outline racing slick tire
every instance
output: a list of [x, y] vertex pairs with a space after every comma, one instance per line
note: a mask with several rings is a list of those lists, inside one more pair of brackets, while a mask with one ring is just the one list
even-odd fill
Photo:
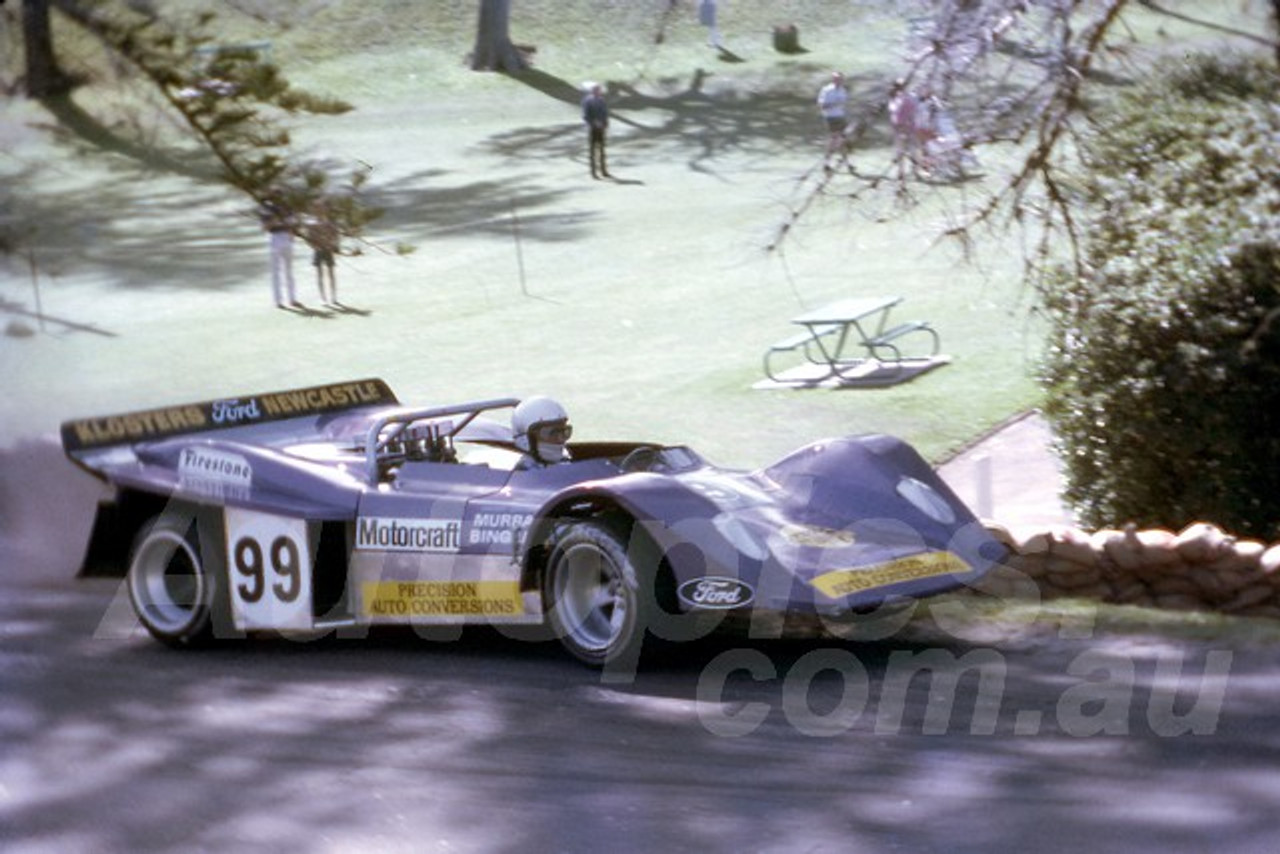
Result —
[[145, 628], [154, 638], [175, 647], [189, 647], [205, 644], [214, 638], [216, 625], [221, 622], [219, 604], [223, 599], [220, 579], [202, 547], [202, 540], [211, 540], [210, 531], [204, 531], [195, 507], [170, 507], [143, 526], [132, 547], [127, 575], [128, 593], [135, 613]]
[[655, 606], [653, 592], [643, 585], [652, 585], [653, 573], [642, 571], [627, 552], [626, 539], [611, 526], [595, 520], [573, 523], [558, 540], [550, 556], [544, 580], [544, 593], [549, 623], [556, 637], [568, 652], [581, 661], [595, 668], [633, 668], [638, 665]]

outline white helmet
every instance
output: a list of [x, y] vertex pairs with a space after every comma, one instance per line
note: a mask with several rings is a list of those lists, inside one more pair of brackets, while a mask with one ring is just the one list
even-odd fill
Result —
[[550, 464], [562, 461], [565, 457], [565, 445], [572, 433], [566, 410], [556, 401], [548, 397], [536, 396], [524, 400], [516, 406], [512, 416], [512, 429], [516, 447], [532, 456], [540, 462]]

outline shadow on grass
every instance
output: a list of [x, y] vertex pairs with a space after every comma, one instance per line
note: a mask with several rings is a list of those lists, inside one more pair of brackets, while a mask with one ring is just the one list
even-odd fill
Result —
[[[92, 165], [95, 175], [73, 189], [49, 183], [43, 169], [33, 165], [9, 179], [2, 195], [13, 201], [22, 221], [15, 240], [16, 250], [33, 253], [52, 282], [88, 267], [118, 289], [157, 292], [175, 290], [209, 292], [228, 289], [267, 275], [267, 249], [251, 201], [234, 208], [235, 193], [219, 181], [215, 169], [129, 139], [107, 127], [67, 97], [46, 99], [40, 104], [56, 122], [52, 136], [79, 156], [98, 155]], [[578, 213], [551, 212], [569, 191], [543, 188], [534, 177], [505, 180], [482, 178], [459, 185], [440, 186], [449, 173], [430, 168], [383, 187], [373, 185], [364, 190], [367, 202], [388, 212], [371, 228], [371, 237], [360, 247], [365, 251], [381, 251], [377, 233], [398, 230], [410, 241], [429, 240], [433, 235], [465, 233], [478, 239], [509, 238], [518, 224], [520, 239], [558, 242], [582, 238], [591, 215]], [[528, 79], [552, 96], [576, 100], [572, 86], [533, 72]], [[323, 163], [330, 172], [340, 171], [340, 164]]]
[[582, 88], [574, 86], [561, 78], [535, 68], [529, 68], [522, 71], [508, 74], [508, 78], [541, 92], [551, 98], [569, 104], [578, 104], [584, 95]]
[[64, 141], [75, 140], [97, 151], [118, 154], [136, 161], [145, 166], [204, 181], [217, 180], [216, 171], [210, 167], [192, 163], [191, 158], [140, 143], [116, 133], [83, 109], [68, 94], [40, 99], [39, 103], [58, 123], [60, 135]]
[[717, 59], [720, 61], [733, 64], [745, 63], [747, 60], [738, 54], [722, 46], [718, 47]]
[[[46, 314], [40, 311], [26, 308], [23, 304], [0, 297], [0, 313], [36, 322], [40, 331], [47, 331], [51, 326], [55, 330], [63, 332], [80, 332], [93, 334], [105, 337], [117, 337], [115, 333], [101, 328], [91, 323], [84, 323]], [[10, 337], [27, 337], [36, 333], [23, 323], [11, 323], [4, 333]]]
[[584, 238], [597, 216], [584, 212], [567, 212], [559, 205], [574, 191], [570, 188], [555, 189], [541, 186], [535, 178], [508, 180], [483, 180], [441, 188], [430, 188], [428, 181], [440, 176], [432, 171], [410, 175], [392, 187], [374, 188], [370, 193], [370, 201], [387, 212], [378, 223], [380, 227], [422, 236], [427, 240], [436, 235], [469, 236], [483, 240], [516, 238], [555, 243]]
[[6, 176], [0, 195], [0, 208], [12, 208], [8, 236], [12, 251], [34, 263], [51, 291], [58, 289], [58, 279], [90, 271], [109, 287], [133, 291], [217, 291], [256, 275], [267, 275], [266, 243], [250, 204], [228, 216], [226, 205], [230, 192], [217, 181], [211, 167], [180, 162], [176, 156], [128, 140], [108, 130], [67, 98], [41, 101], [41, 106], [59, 121], [52, 138], [72, 151], [59, 157], [64, 163], [84, 165], [52, 174], [46, 157]]
[[[815, 158], [821, 157], [822, 128], [809, 88], [826, 70], [813, 63], [798, 62], [788, 66], [759, 88], [719, 87], [716, 72], [699, 68], [686, 78], [665, 78], [657, 81], [652, 91], [643, 91], [630, 81], [607, 81], [605, 85], [613, 126], [626, 128], [625, 136], [619, 132], [615, 141], [636, 158], [683, 157], [692, 171], [714, 173], [716, 159], [733, 154], [766, 159], [804, 147], [812, 148]], [[509, 158], [584, 159], [585, 145], [576, 116], [573, 122], [518, 128], [492, 138], [485, 147], [493, 153]], [[545, 72], [532, 69], [510, 78], [576, 108], [583, 94], [579, 87]], [[876, 105], [886, 97], [890, 82], [874, 74], [849, 79], [853, 99]], [[886, 122], [884, 129], [872, 128], [860, 141], [861, 148], [880, 148], [893, 142]], [[743, 61], [723, 48], [717, 55], [721, 62]]]
[[[109, 178], [93, 184], [91, 191], [48, 189], [39, 174], [17, 175], [7, 192], [24, 201], [23, 217], [35, 226], [26, 243], [62, 265], [85, 264], [110, 277], [111, 286], [130, 291], [217, 291], [267, 277], [267, 249], [249, 200], [239, 210], [226, 204], [233, 196], [208, 167], [194, 166], [121, 138], [66, 98], [44, 104], [70, 138], [122, 157], [104, 159]], [[364, 199], [387, 212], [371, 229], [373, 248], [379, 232], [396, 232], [412, 243], [441, 235], [557, 242], [580, 240], [591, 234], [600, 215], [589, 209], [565, 207], [589, 182], [547, 186], [540, 164], [554, 161], [585, 162], [586, 148], [578, 111], [580, 87], [537, 69], [510, 75], [510, 79], [541, 92], [560, 107], [548, 111], [548, 122], [514, 128], [483, 140], [480, 151], [506, 159], [501, 177], [466, 175], [465, 183], [442, 186], [449, 173], [425, 169], [389, 184], [367, 186]], [[700, 68], [685, 76], [661, 78], [644, 86], [621, 80], [606, 83], [617, 133], [612, 142], [623, 159], [685, 162], [689, 170], [714, 175], [724, 172], [723, 158], [733, 157], [767, 165], [782, 154], [811, 150], [816, 164], [821, 160], [822, 131], [810, 89], [825, 70], [812, 62], [800, 61], [782, 67], [757, 86], [719, 80], [716, 72]], [[890, 83], [871, 74], [849, 78], [855, 102], [880, 104]], [[871, 127], [859, 140], [854, 154], [891, 144], [887, 125]], [[529, 174], [508, 177], [522, 162], [530, 164]], [[641, 185], [639, 179], [624, 177], [619, 183]]]
[[34, 253], [43, 272], [51, 281], [89, 269], [113, 289], [150, 292], [185, 291], [207, 292], [222, 290], [256, 276], [266, 277], [268, 266], [266, 241], [250, 206], [228, 215], [225, 208], [228, 191], [217, 185], [175, 181], [157, 173], [139, 173], [135, 168], [119, 167], [117, 172], [93, 183], [91, 190], [76, 186], [51, 190], [35, 174], [19, 179], [12, 192], [28, 199], [23, 211], [24, 231], [19, 248]]

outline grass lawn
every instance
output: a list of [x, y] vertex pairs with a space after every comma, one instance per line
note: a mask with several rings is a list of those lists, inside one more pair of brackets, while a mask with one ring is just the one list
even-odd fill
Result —
[[[310, 2], [287, 30], [245, 17], [225, 19], [227, 40], [270, 37], [274, 56], [297, 84], [350, 100], [358, 109], [342, 117], [299, 120], [294, 139], [314, 155], [372, 167], [370, 200], [386, 209], [361, 256], [339, 261], [339, 295], [366, 313], [304, 318], [272, 307], [265, 240], [245, 199], [115, 154], [60, 140], [47, 113], [24, 100], [0, 101], [0, 173], [26, 230], [22, 254], [0, 258], [1, 443], [54, 430], [62, 419], [372, 375], [385, 377], [405, 401], [424, 404], [503, 395], [552, 394], [569, 407], [580, 438], [646, 438], [689, 443], [720, 464], [754, 466], [823, 436], [874, 431], [899, 434], [936, 460], [1040, 398], [1034, 377], [1041, 336], [1018, 278], [1017, 236], [993, 237], [973, 267], [931, 242], [941, 226], [1002, 175], [999, 159], [984, 160], [985, 180], [928, 193], [906, 210], [890, 195], [853, 207], [835, 193], [821, 201], [776, 253], [764, 249], [821, 162], [822, 136], [812, 99], [830, 68], [846, 70], [856, 99], [890, 75], [900, 22], [859, 3], [728, 3], [720, 19], [732, 55], [716, 54], [685, 3], [656, 40], [662, 3], [516, 0], [513, 38], [537, 45], [536, 70], [520, 78], [469, 72], [462, 62], [474, 32], [474, 0], [386, 3]], [[839, 391], [753, 391], [768, 344], [790, 333], [788, 317], [831, 299], [888, 292], [906, 297], [901, 316], [932, 320], [954, 363], [894, 389]], [[612, 182], [590, 180], [575, 87], [588, 78], [610, 86]], [[788, 56], [772, 51], [770, 25], [797, 21], [806, 53]], [[302, 300], [317, 302], [309, 260], [301, 249], [295, 266]], [[106, 108], [113, 88], [91, 84], [74, 95], [84, 108]], [[37, 286], [46, 321], [42, 330], [33, 318]], [[873, 164], [888, 152], [869, 148], [854, 155]], [[417, 247], [405, 257], [390, 250], [399, 241]]]

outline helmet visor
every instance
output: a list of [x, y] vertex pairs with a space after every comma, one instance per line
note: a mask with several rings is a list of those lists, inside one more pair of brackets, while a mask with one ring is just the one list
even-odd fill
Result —
[[557, 421], [555, 422], [545, 422], [534, 426], [530, 431], [538, 444], [554, 444], [558, 445], [566, 443], [572, 435], [572, 426], [566, 422]]

